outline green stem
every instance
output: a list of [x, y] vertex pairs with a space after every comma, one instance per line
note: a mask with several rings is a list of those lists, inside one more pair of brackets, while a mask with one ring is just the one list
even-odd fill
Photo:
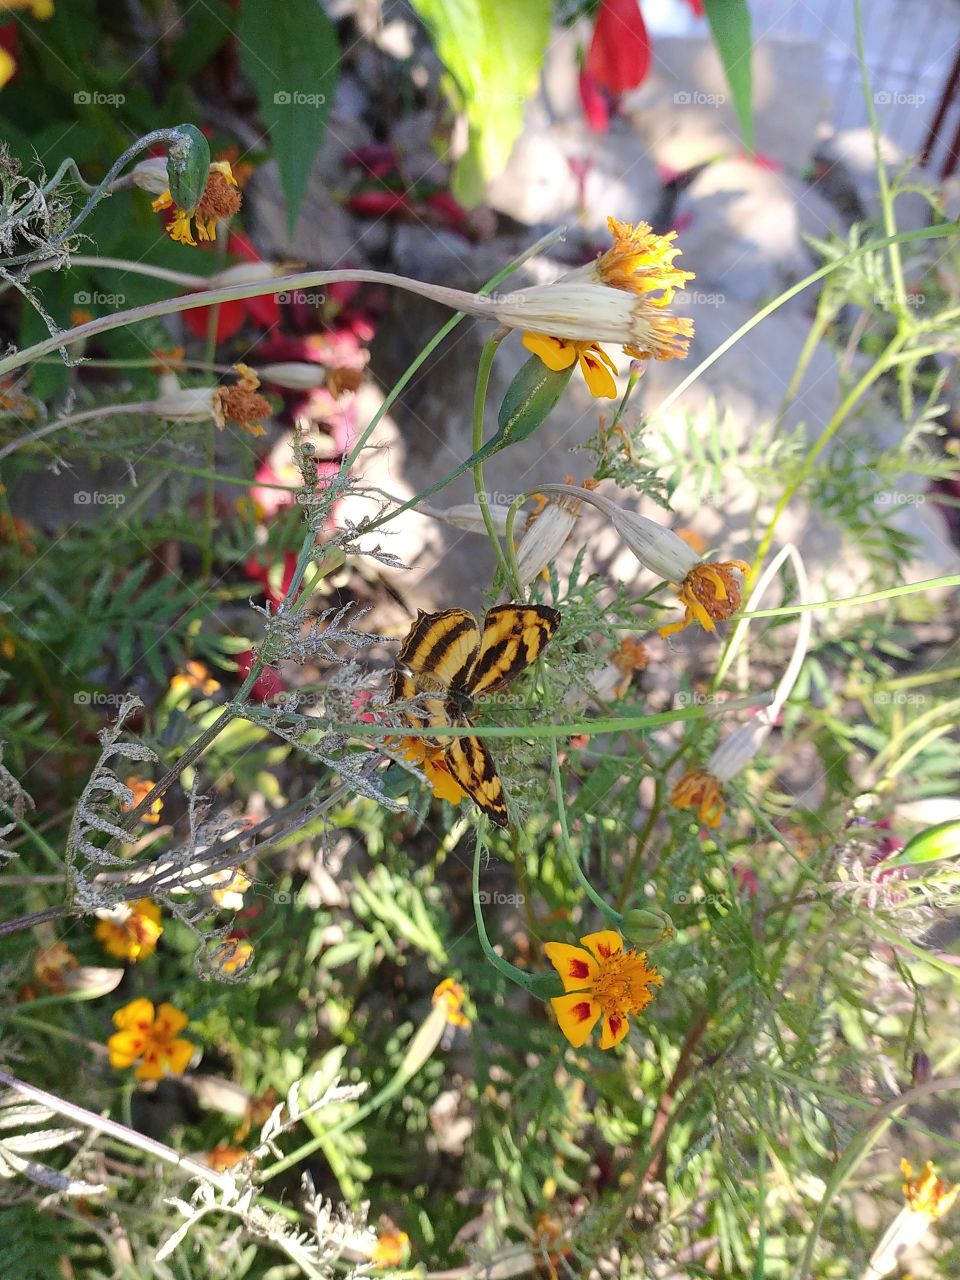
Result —
[[545, 999], [544, 989], [548, 984], [552, 986], [552, 974], [532, 976], [524, 972], [497, 954], [491, 943], [485, 927], [480, 900], [480, 860], [483, 847], [483, 819], [478, 827], [472, 867], [472, 888], [474, 911], [480, 945], [486, 957], [497, 971], [538, 999]]
[[579, 884], [592, 903], [610, 920], [617, 929], [622, 928], [623, 918], [621, 913], [610, 906], [593, 887], [583, 870], [578, 857], [572, 846], [569, 834], [557, 742], [554, 738], [551, 742], [551, 769], [557, 803], [558, 819], [561, 831], [561, 843], [570, 865]]
[[478, 366], [473, 409], [472, 438], [473, 477], [477, 501], [490, 543], [494, 551], [506, 584], [512, 583], [518, 599], [522, 590], [518, 580], [505, 556], [490, 512], [488, 496], [485, 487], [483, 463], [483, 431], [486, 396], [494, 358], [506, 331], [498, 330], [485, 341]]

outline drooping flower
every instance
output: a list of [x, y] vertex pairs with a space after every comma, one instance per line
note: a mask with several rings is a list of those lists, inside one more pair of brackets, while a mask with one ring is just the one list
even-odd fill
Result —
[[113, 1022], [117, 1030], [107, 1041], [110, 1065], [117, 1069], [126, 1069], [138, 1062], [134, 1075], [137, 1080], [159, 1080], [166, 1074], [181, 1075], [195, 1052], [195, 1044], [178, 1036], [188, 1023], [188, 1016], [168, 1003], [162, 1003], [156, 1010], [149, 999], [139, 997], [114, 1013]]
[[[153, 788], [155, 783], [136, 775], [124, 778], [124, 784], [132, 793], [132, 797], [129, 802], [122, 803], [121, 807], [124, 812], [130, 812], [136, 809]], [[159, 797], [152, 802], [149, 809], [140, 815], [140, 821], [154, 826], [158, 823], [163, 806], [163, 797]]]
[[705, 826], [714, 829], [719, 827], [725, 807], [720, 782], [714, 774], [706, 770], [689, 771], [681, 777], [671, 790], [669, 797], [669, 803], [679, 810], [696, 810], [699, 821]]
[[206, 665], [199, 661], [191, 660], [186, 663], [186, 670], [175, 673], [170, 682], [169, 689], [171, 693], [178, 694], [184, 692], [198, 692], [207, 698], [220, 689], [220, 683], [212, 677]]
[[442, 1006], [446, 1016], [447, 1022], [454, 1026], [465, 1028], [471, 1025], [470, 1020], [463, 1011], [463, 1005], [465, 998], [465, 993], [463, 987], [453, 979], [448, 977], [442, 980], [434, 990], [432, 1000], [433, 1006]]
[[678, 596], [686, 612], [682, 620], [660, 628], [660, 635], [665, 637], [683, 630], [693, 622], [698, 622], [709, 632], [715, 631], [715, 622], [727, 620], [740, 609], [742, 597], [742, 584], [734, 575], [735, 570], [745, 575], [750, 567], [742, 560], [725, 562], [698, 562], [688, 573], [678, 587]]
[[383, 1269], [402, 1266], [409, 1255], [409, 1237], [407, 1233], [400, 1231], [385, 1232], [379, 1236], [369, 1259], [376, 1268]]
[[150, 956], [155, 951], [158, 940], [163, 931], [160, 906], [147, 897], [133, 902], [122, 903], [113, 908], [97, 910], [98, 922], [94, 929], [94, 936], [111, 956], [136, 963]]
[[596, 342], [581, 342], [563, 339], [528, 331], [523, 334], [523, 346], [534, 354], [550, 369], [557, 372], [570, 368], [576, 361], [591, 394], [598, 398], [615, 398], [618, 392], [614, 378], [618, 371], [615, 364]]
[[662, 979], [656, 969], [647, 966], [645, 953], [634, 949], [624, 950], [622, 937], [612, 930], [605, 930], [581, 937], [582, 947], [556, 942], [546, 944], [544, 951], [563, 981], [565, 994], [551, 999], [562, 1032], [574, 1047], [582, 1047], [597, 1022], [602, 1018], [600, 1049], [611, 1049], [627, 1035], [629, 1015], [645, 1008], [655, 996], [651, 988], [661, 985]]
[[871, 1257], [863, 1280], [878, 1280], [896, 1270], [901, 1254], [921, 1241], [932, 1223], [945, 1215], [952, 1207], [960, 1193], [960, 1184], [952, 1185], [939, 1177], [934, 1164], [928, 1160], [923, 1171], [915, 1174], [909, 1161], [903, 1158], [900, 1165], [905, 1179], [902, 1188], [906, 1203], [885, 1233]]
[[422, 769], [436, 798], [457, 806], [466, 794], [451, 773], [444, 758], [443, 748], [429, 743], [423, 738], [404, 737], [398, 740], [394, 745], [394, 749], [405, 759]]
[[524, 533], [516, 549], [516, 562], [518, 581], [524, 587], [535, 580], [557, 556], [570, 536], [579, 519], [582, 503], [579, 499], [563, 496], [544, 502], [543, 506], [535, 510], [528, 516]]
[[194, 226], [199, 240], [209, 242], [216, 240], [217, 222], [225, 220], [237, 212], [242, 203], [237, 181], [228, 160], [211, 163], [207, 185], [196, 209], [191, 213], [175, 205], [169, 189], [162, 192], [152, 203], [152, 209], [157, 212], [173, 208], [173, 215], [167, 225], [167, 234], [175, 241], [195, 247], [197, 242], [193, 237]]
[[[674, 267], [673, 260], [680, 251], [674, 243], [675, 231], [665, 236], [654, 234], [647, 223], [632, 225], [612, 218], [608, 220], [614, 244], [594, 261], [567, 273], [551, 284], [534, 286], [504, 296], [492, 295], [485, 307], [500, 323], [534, 335], [544, 335], [593, 348], [600, 342], [621, 345], [625, 353], [637, 359], [666, 360], [685, 357], [693, 334], [692, 318], [675, 316], [667, 310], [676, 292], [693, 274]], [[561, 368], [568, 368], [578, 353], [574, 353]]]

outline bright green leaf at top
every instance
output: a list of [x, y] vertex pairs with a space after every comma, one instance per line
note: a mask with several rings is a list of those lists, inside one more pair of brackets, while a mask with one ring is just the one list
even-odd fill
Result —
[[704, 9], [709, 22], [713, 39], [720, 56], [737, 113], [746, 149], [752, 154], [755, 150], [754, 123], [752, 101], [752, 51], [750, 15], [747, 0], [704, 0]]
[[536, 90], [549, 36], [553, 0], [420, 0], [413, 0], [413, 5], [427, 27], [438, 54], [453, 80], [453, 95], [466, 114], [469, 128], [469, 150], [455, 168], [452, 185], [454, 196], [470, 208], [482, 200], [486, 182], [503, 169], [522, 127], [525, 103]]
[[243, 71], [256, 90], [262, 120], [267, 127], [287, 203], [289, 231], [293, 232], [307, 186], [312, 163], [323, 140], [325, 125], [337, 80], [339, 50], [335, 27], [318, 0], [283, 0], [279, 3], [266, 3], [262, 0], [242, 0], [238, 36]]

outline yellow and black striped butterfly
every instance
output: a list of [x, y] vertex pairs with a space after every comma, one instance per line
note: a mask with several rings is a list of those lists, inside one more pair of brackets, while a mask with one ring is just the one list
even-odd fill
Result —
[[[487, 611], [481, 632], [473, 613], [457, 608], [429, 614], [421, 611], [403, 643], [391, 678], [391, 699], [408, 700], [420, 695], [417, 706], [401, 713], [402, 722], [410, 726], [470, 726], [474, 701], [501, 689], [535, 661], [552, 637], [560, 621], [559, 611], [544, 605], [501, 604]], [[465, 736], [431, 740], [443, 748], [443, 761], [458, 784], [497, 826], [507, 827], [508, 817], [503, 788], [491, 755], [481, 738]]]

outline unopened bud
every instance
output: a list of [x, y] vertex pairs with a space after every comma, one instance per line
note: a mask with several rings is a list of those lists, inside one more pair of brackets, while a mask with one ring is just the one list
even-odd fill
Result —
[[136, 186], [153, 194], [158, 195], [168, 190], [167, 161], [162, 157], [153, 157], [141, 161], [136, 164], [130, 174], [131, 179]]
[[549, 503], [532, 523], [528, 522], [528, 526], [517, 549], [517, 568], [520, 585], [525, 586], [532, 582], [557, 555], [569, 537], [579, 517], [581, 503], [575, 499], [560, 499]]
[[919, 833], [911, 838], [900, 852], [886, 861], [885, 865], [913, 865], [960, 857], [960, 820], [948, 820]]
[[201, 387], [189, 388], [179, 387], [167, 391], [151, 405], [151, 412], [157, 416], [174, 421], [205, 421], [214, 417], [214, 403], [215, 387]]
[[175, 140], [169, 146], [167, 162], [168, 186], [174, 205], [187, 214], [193, 214], [200, 202], [209, 180], [211, 159], [209, 146], [201, 131], [191, 124], [185, 124], [177, 127]]
[[641, 908], [627, 911], [622, 918], [621, 931], [628, 940], [644, 950], [649, 950], [672, 939], [676, 931], [671, 918], [666, 912], [652, 908]]
[[[418, 503], [416, 511], [462, 530], [485, 534], [486, 527], [481, 510], [476, 503], [460, 504], [445, 508], [437, 508], [425, 503]], [[489, 503], [488, 508], [495, 530], [501, 536], [505, 535], [509, 506], [497, 503]], [[514, 535], [522, 534], [527, 522], [526, 514], [519, 511], [514, 524]]]
[[922, 1051], [914, 1053], [912, 1061], [911, 1083], [914, 1087], [924, 1084], [931, 1080], [933, 1075], [933, 1069], [930, 1057]]
[[260, 367], [256, 371], [261, 380], [287, 389], [298, 390], [309, 390], [322, 385], [325, 381], [326, 371], [323, 366], [305, 362], [283, 362]]
[[508, 387], [498, 414], [499, 437], [502, 447], [527, 438], [542, 424], [559, 400], [571, 377], [573, 367], [559, 371], [551, 370], [536, 356], [532, 356], [520, 369]]

